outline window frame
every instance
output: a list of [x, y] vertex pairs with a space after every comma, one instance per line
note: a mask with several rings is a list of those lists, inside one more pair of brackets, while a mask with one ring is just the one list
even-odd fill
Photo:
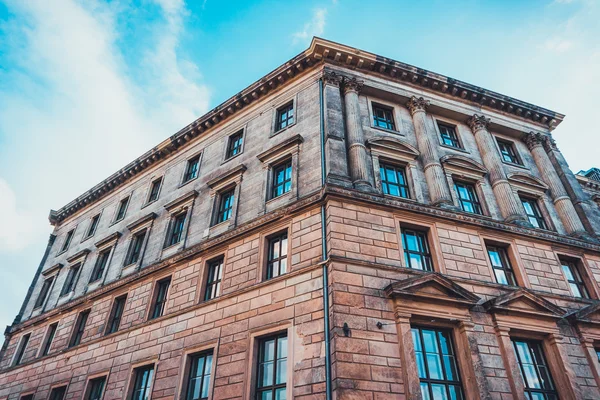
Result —
[[[172, 282], [172, 276], [171, 275], [158, 279], [155, 283], [153, 292], [152, 301], [150, 304], [150, 308], [148, 316], [148, 320], [156, 319], [164, 316]], [[168, 283], [165, 291], [164, 298], [160, 304], [160, 315], [155, 315], [157, 309], [159, 300], [159, 296], [161, 292], [161, 287], [164, 283]]]
[[[273, 131], [273, 135], [278, 133], [295, 125], [297, 121], [297, 116], [296, 103], [295, 98], [285, 102], [281, 105], [275, 108], [275, 115]], [[284, 113], [288, 114], [286, 118], [285, 126], [282, 126], [281, 117]], [[289, 113], [290, 109], [292, 111], [292, 115], [290, 118]]]
[[[224, 254], [220, 256], [211, 258], [206, 263], [205, 268], [205, 272], [204, 287], [202, 293], [202, 301], [204, 302], [216, 299], [222, 294], [221, 287], [223, 279], [225, 263], [225, 259]], [[215, 278], [214, 266], [218, 266], [219, 269], [216, 277]], [[213, 296], [213, 287], [215, 287], [215, 292]]]
[[[214, 222], [211, 226], [214, 226], [230, 221], [233, 216], [233, 212], [235, 205], [235, 198], [236, 186], [232, 187], [226, 188], [217, 193], [216, 206], [216, 210]], [[226, 196], [229, 200], [229, 206], [226, 206]], [[226, 219], [223, 218], [226, 213], [228, 215]]]
[[[60, 384], [60, 385], [52, 387], [49, 394], [48, 400], [64, 400], [66, 396], [68, 388], [68, 384]], [[57, 399], [55, 393], [59, 390], [63, 390], [62, 396], [61, 397]]]
[[[168, 227], [168, 231], [166, 241], [164, 247], [165, 249], [179, 244], [183, 241], [184, 233], [186, 229], [187, 215], [187, 211], [181, 211], [181, 212], [171, 215], [171, 219]], [[181, 221], [181, 230], [177, 234], [177, 240], [173, 241], [176, 234], [176, 229], [179, 224], [180, 219]]]
[[44, 277], [44, 282], [43, 280], [42, 286], [34, 304], [33, 309], [36, 310], [44, 307], [45, 304], [50, 296], [56, 279], [56, 275], [52, 275], [50, 276]]
[[[88, 239], [94, 236], [100, 223], [100, 221], [102, 213], [99, 213], [94, 215], [94, 216], [90, 218], [90, 226], [89, 224], [88, 229], [84, 238], [85, 239], [83, 240]], [[95, 227], [94, 225], [95, 222]]]
[[[272, 394], [272, 399], [276, 399], [276, 392], [283, 388], [286, 392], [286, 399], [289, 390], [288, 385], [289, 378], [288, 374], [290, 370], [289, 366], [291, 355], [289, 351], [290, 340], [287, 328], [278, 332], [271, 333], [255, 338], [256, 342], [256, 348], [257, 352], [253, 366], [255, 369], [254, 378], [252, 383], [253, 391], [252, 399], [260, 399], [260, 393], [270, 390]], [[263, 345], [270, 340], [274, 340], [274, 350], [272, 384], [267, 386], [259, 386], [260, 374], [260, 368], [264, 355], [261, 350]], [[279, 339], [284, 338], [286, 339], [286, 355], [285, 359], [286, 367], [285, 382], [277, 384], [276, 382], [277, 374], [277, 363], [283, 358], [277, 358], [278, 351]]]
[[[438, 132], [438, 136], [439, 144], [444, 147], [459, 150], [465, 151], [464, 147], [459, 134], [458, 133], [458, 126], [455, 124], [440, 120], [436, 118], [436, 127]], [[445, 128], [446, 131], [450, 130], [454, 135], [454, 137], [450, 137], [453, 135], [449, 135], [448, 138], [452, 144], [448, 144], [445, 142], [445, 138], [442, 128]]]
[[[290, 157], [285, 159], [281, 160], [274, 164], [271, 168], [271, 184], [269, 196], [269, 200], [281, 197], [287, 194], [292, 192], [293, 178], [294, 175], [292, 158]], [[277, 182], [277, 174], [280, 169], [284, 172], [284, 178], [283, 182]], [[277, 194], [277, 189], [281, 186], [283, 187], [283, 191], [281, 194]], [[290, 172], [290, 178], [286, 178], [288, 168]], [[290, 183], [289, 184], [289, 189], [285, 191], [286, 184]]]
[[[59, 297], [65, 296], [75, 291], [80, 274], [81, 274], [83, 262], [78, 262], [73, 265], [69, 267], [66, 277], [60, 292]], [[77, 270], [74, 272], [72, 271]]]
[[[163, 184], [164, 178], [164, 176], [161, 176], [151, 180], [150, 185], [148, 189], [148, 193], [145, 205], [147, 205], [153, 203], [159, 199]], [[153, 198], [153, 193], [155, 185], [159, 186], [158, 187], [156, 192], [156, 196], [157, 197]]]
[[[130, 194], [120, 199], [115, 211], [115, 215], [114, 217], [113, 224], [117, 223], [125, 219], [131, 199], [131, 195]], [[121, 216], [121, 212], [122, 210], [122, 214]]]
[[69, 248], [72, 242], [76, 229], [76, 227], [68, 231], [58, 254], [62, 254], [68, 251]]
[[[490, 263], [492, 270], [493, 275], [496, 283], [503, 285], [510, 286], [519, 286], [516, 274], [511, 262], [508, 252], [508, 249], [504, 246], [502, 246], [484, 242], [488, 259]], [[501, 266], [499, 267], [495, 266], [490, 253], [491, 249], [495, 249], [491, 251], [495, 251], [497, 253], [500, 260]], [[496, 270], [503, 271], [507, 281], [507, 283], [505, 284], [498, 281], [498, 277], [496, 274]]]
[[[93, 376], [88, 378], [85, 391], [84, 400], [102, 400], [104, 396], [106, 390], [106, 386], [108, 379], [108, 374], [104, 373], [102, 374]], [[93, 385], [102, 380], [102, 384], [100, 392], [96, 398], [92, 398], [92, 390], [96, 387]]]
[[115, 333], [119, 331], [122, 320], [127, 302], [128, 297], [128, 293], [126, 293], [115, 297], [112, 302], [111, 310], [108, 316], [104, 335], [109, 335]]
[[[584, 273], [582, 273], [583, 266], [581, 265], [581, 261], [577, 261], [566, 257], [559, 257], [559, 260], [562, 274], [573, 297], [584, 299], [592, 299], [591, 292], [587, 284]], [[579, 296], [573, 292], [573, 284], [579, 292]], [[565, 269], [569, 269], [569, 273], [573, 278], [573, 280], [570, 279], [565, 270]]]
[[[426, 272], [434, 272], [435, 270], [431, 248], [429, 241], [429, 230], [425, 228], [407, 226], [401, 223], [400, 228], [400, 240], [403, 258], [403, 266], [408, 269]], [[426, 248], [421, 251], [409, 250], [407, 244], [405, 237], [407, 231], [415, 233], [418, 238], [421, 234], [421, 238]], [[411, 266], [410, 257], [406, 256], [408, 255], [415, 254], [421, 257], [421, 263], [426, 267], [423, 269], [415, 268]], [[419, 247], [421, 247], [421, 243], [419, 243]]]
[[[227, 137], [227, 141], [226, 145], [224, 161], [229, 161], [229, 160], [242, 154], [244, 150], [245, 139], [245, 128], [241, 128], [243, 129], [238, 130], [232, 134]], [[241, 142], [232, 147], [232, 145], [237, 141]], [[233, 151], [237, 151], [234, 154]]]
[[[287, 229], [270, 235], [265, 240], [267, 246], [266, 251], [266, 260], [264, 280], [270, 280], [289, 273], [289, 264], [290, 246], [291, 242], [289, 236], [289, 230]], [[278, 241], [279, 253], [278, 257], [273, 258], [272, 245], [274, 241]], [[278, 263], [278, 274], [274, 276], [271, 269], [275, 263]], [[285, 260], [285, 271], [281, 273], [281, 262]], [[283, 249], [285, 249], [285, 254], [282, 256]], [[285, 239], [285, 244], [282, 243]]]
[[89, 317], [91, 313], [91, 309], [86, 309], [78, 313], [68, 344], [68, 348], [76, 347], [81, 344], [85, 331]]
[[[412, 199], [407, 170], [406, 166], [390, 163], [384, 160], [380, 160], [379, 165], [379, 174], [382, 193], [386, 196], [397, 198], [408, 199]], [[404, 183], [405, 184], [396, 183], [392, 183], [388, 182], [387, 177], [387, 169], [390, 168], [394, 170], [394, 174], [397, 180], [398, 178], [398, 173], [400, 170]], [[394, 195], [389, 193], [389, 186], [391, 185], [398, 186], [398, 190], [401, 195]], [[382, 170], [386, 170], [385, 179], [382, 175]], [[406, 196], [401, 196], [403, 189], [406, 193]]]
[[17, 348], [15, 352], [14, 357], [12, 361], [11, 366], [18, 366], [22, 364], [24, 356], [31, 339], [32, 332], [28, 332], [23, 334], [19, 339]]
[[40, 347], [40, 352], [38, 358], [46, 356], [50, 354], [51, 347], [54, 340], [56, 336], [56, 333], [58, 330], [59, 321], [49, 324], [46, 330], [42, 344]]
[[[394, 107], [382, 104], [377, 102], [371, 101], [371, 126], [374, 128], [392, 132], [398, 132], [397, 125], [395, 119], [395, 111]], [[380, 126], [378, 123], [382, 118], [376, 115], [376, 110], [379, 110], [383, 112], [383, 117], [385, 121], [386, 126]], [[390, 115], [386, 115], [387, 112]]]
[[[484, 216], [485, 214], [483, 204], [481, 200], [475, 184], [468, 181], [460, 180], [453, 179], [454, 187], [455, 192], [457, 197], [457, 201], [462, 212], [471, 214]], [[463, 199], [459, 190], [459, 186], [464, 187], [467, 191], [470, 198], [468, 199]], [[468, 211], [465, 208], [464, 203], [469, 203], [475, 210], [474, 212]]]
[[[519, 197], [525, 216], [531, 224], [532, 217], [537, 223], [537, 225], [542, 225], [537, 227], [532, 223], [533, 228], [538, 229], [546, 230], [550, 230], [550, 226], [543, 213], [541, 208], [539, 204], [540, 199], [529, 196], [524, 195], [519, 193]], [[533, 213], [532, 215], [528, 214], [527, 210], [525, 207], [525, 203], [533, 204], [532, 209]]]
[[[495, 138], [499, 154], [501, 159], [503, 163], [510, 164], [508, 165], [524, 166], [523, 162], [517, 150], [515, 143], [512, 141], [501, 138], [496, 136]], [[507, 148], [507, 152], [511, 160], [505, 160], [505, 153], [503, 150], [503, 146]], [[511, 159], [514, 158], [514, 161]]]
[[[156, 363], [150, 363], [148, 364], [138, 365], [132, 367], [128, 393], [127, 394], [126, 399], [131, 400], [135, 400], [135, 394], [137, 390], [143, 389], [142, 393], [146, 394], [148, 399], [149, 400], [151, 399], [154, 384], [156, 376]], [[140, 377], [140, 373], [146, 373], [144, 372], [151, 371], [149, 379], [146, 380], [146, 385], [139, 389], [137, 387]], [[142, 399], [146, 399], [145, 395]], [[142, 376], [142, 383], [143, 381], [143, 374]]]
[[136, 264], [141, 260], [141, 258], [146, 240], [146, 235], [148, 235], [149, 229], [145, 227], [133, 232], [126, 255], [124, 265], [125, 267]]
[[[187, 158], [185, 167], [184, 169], [180, 186], [182, 186], [194, 180], [198, 179], [200, 170], [200, 164], [202, 153], [201, 153], [190, 156], [192, 157]], [[195, 169], [194, 176], [190, 176], [191, 171], [192, 163], [196, 163]]]
[[[110, 264], [112, 256], [112, 253], [114, 246], [110, 246], [99, 251], [97, 256], [96, 261], [92, 270], [88, 284], [92, 284], [102, 280]], [[106, 256], [104, 259], [104, 254]]]
[[[197, 400], [209, 399], [211, 397], [215, 371], [215, 353], [213, 347], [191, 352], [185, 355], [185, 362], [183, 378], [181, 388], [182, 386], [182, 392], [180, 398], [182, 400], [194, 400], [190, 395], [192, 387], [192, 379], [201, 379], [200, 388], [200, 396], [202, 393], [206, 377], [208, 376], [207, 397], [199, 397]], [[192, 371], [195, 364], [196, 360], [205, 356], [201, 375], [193, 378], [191, 376]], [[206, 370], [207, 363], [205, 358], [211, 356], [210, 371], [207, 375]]]
[[[541, 393], [546, 398], [546, 394], [553, 394], [557, 400], [559, 398], [559, 394], [550, 366], [547, 361], [547, 358], [543, 344], [543, 341], [527, 338], [511, 337], [511, 343], [518, 367], [521, 375], [525, 395], [532, 393]], [[543, 389], [529, 388], [528, 380], [524, 371], [524, 366], [519, 353], [517, 349], [516, 342], [521, 342], [526, 344], [530, 357], [534, 359], [531, 345], [535, 344], [543, 362], [542, 366], [547, 370], [547, 375], [549, 379], [552, 389]], [[536, 374], [537, 381], [541, 381], [539, 369], [540, 366], [537, 362], [533, 364]]]

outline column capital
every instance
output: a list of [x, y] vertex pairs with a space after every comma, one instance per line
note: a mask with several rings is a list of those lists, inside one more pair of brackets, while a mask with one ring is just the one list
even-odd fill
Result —
[[556, 144], [555, 140], [553, 139], [551, 135], [545, 135], [543, 139], [543, 145], [546, 152], [555, 151], [559, 151]]
[[408, 101], [406, 104], [406, 106], [409, 110], [412, 116], [413, 115], [419, 111], [426, 111], [427, 108], [430, 104], [430, 102], [422, 97], [417, 98], [416, 96], [412, 96]]
[[341, 83], [344, 78], [344, 76], [340, 74], [333, 71], [328, 70], [324, 70], [323, 73], [323, 80], [325, 84], [337, 87], [340, 87]]
[[344, 94], [347, 94], [349, 92], [353, 92], [360, 93], [364, 84], [364, 81], [353, 78], [343, 77], [343, 82], [342, 80]]
[[490, 119], [485, 117], [484, 115], [479, 115], [475, 114], [468, 118], [467, 123], [470, 128], [473, 132], [475, 132], [482, 129], [486, 129], [487, 130], [490, 123]]
[[531, 131], [523, 136], [523, 140], [526, 144], [530, 151], [534, 148], [539, 146], [543, 146], [544, 142], [544, 135], [538, 132], [535, 132]]

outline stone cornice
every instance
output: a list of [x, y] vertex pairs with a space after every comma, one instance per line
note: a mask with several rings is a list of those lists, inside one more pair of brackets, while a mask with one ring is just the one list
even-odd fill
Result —
[[95, 243], [95, 247], [100, 248], [113, 241], [117, 241], [121, 236], [122, 234], [119, 232], [114, 232], [114, 233], [106, 237]]
[[199, 193], [195, 190], [190, 190], [192, 191], [187, 192], [175, 199], [164, 205], [165, 210], [172, 210], [176, 208], [182, 204], [191, 200], [198, 196]]
[[210, 188], [214, 188], [219, 186], [224, 183], [239, 177], [245, 172], [247, 168], [244, 164], [240, 164], [240, 165], [232, 169], [217, 177], [210, 180], [207, 184]]
[[127, 229], [131, 231], [135, 230], [138, 227], [150, 221], [154, 220], [157, 216], [157, 214], [153, 212], [150, 213], [127, 225]]
[[88, 249], [86, 248], [74, 254], [66, 259], [69, 263], [72, 263], [85, 256], [90, 253], [90, 249]]
[[63, 264], [59, 263], [56, 264], [42, 272], [42, 273], [43, 276], [47, 276], [52, 274], [56, 271], [60, 270], [63, 266]]
[[304, 141], [301, 135], [296, 135], [284, 141], [257, 155], [257, 157], [262, 163], [272, 158], [277, 155], [284, 153], [289, 150], [295, 148], [297, 149], [299, 145]]

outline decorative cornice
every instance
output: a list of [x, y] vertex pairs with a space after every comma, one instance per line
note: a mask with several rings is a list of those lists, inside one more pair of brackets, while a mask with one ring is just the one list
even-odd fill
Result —
[[490, 123], [490, 119], [485, 117], [484, 115], [480, 115], [474, 114], [474, 115], [468, 118], [467, 120], [467, 124], [473, 132], [477, 132], [478, 130], [485, 129], [487, 130]]
[[430, 102], [422, 97], [417, 98], [416, 96], [412, 96], [408, 101], [406, 104], [406, 106], [409, 110], [412, 116], [413, 115], [419, 111], [426, 111], [427, 108], [430, 104]]
[[157, 214], [153, 212], [150, 213], [127, 225], [127, 229], [131, 231], [135, 230], [138, 227], [150, 221], [154, 220], [157, 216]]
[[207, 185], [212, 189], [223, 184], [228, 181], [241, 176], [245, 172], [247, 168], [244, 164], [240, 164], [240, 165], [215, 178], [214, 178], [207, 182]]
[[86, 248], [74, 254], [66, 259], [67, 261], [67, 262], [71, 263], [85, 256], [90, 253], [90, 250]]
[[536, 147], [544, 145], [545, 135], [542, 134], [538, 132], [533, 132], [533, 131], [528, 133], [523, 136], [523, 140], [526, 144], [530, 151]]
[[325, 84], [337, 87], [340, 87], [342, 83], [343, 77], [343, 75], [327, 69], [326, 68], [323, 72], [323, 80]]
[[344, 76], [342, 82], [342, 86], [344, 94], [348, 93], [349, 92], [353, 92], [360, 93], [363, 87], [365, 81], [359, 80], [353, 77], [351, 78]]
[[63, 264], [62, 263], [58, 263], [56, 264], [42, 272], [43, 277], [44, 276], [46, 276], [50, 275], [56, 271], [60, 270], [63, 266]]
[[294, 149], [298, 149], [300, 145], [304, 141], [302, 135], [296, 135], [291, 137], [263, 152], [257, 155], [257, 158], [262, 162], [264, 162], [287, 151]]
[[551, 135], [545, 135], [543, 141], [543, 145], [546, 152], [555, 151], [559, 151], [555, 141]]
[[110, 235], [95, 243], [95, 247], [99, 248], [104, 246], [110, 242], [118, 240], [122, 235], [120, 232], [114, 232], [114, 233]]
[[176, 208], [182, 204], [191, 200], [198, 196], [199, 193], [195, 190], [190, 190], [192, 191], [187, 192], [175, 199], [164, 205], [165, 210], [172, 210]]
[[[538, 317], [544, 316], [556, 319], [562, 318], [566, 314], [565, 310], [540, 296], [524, 288], [521, 288], [514, 291], [491, 299], [484, 303], [483, 305], [486, 310], [492, 312], [499, 312], [511, 314], [528, 315]], [[532, 305], [531, 307], [524, 307], [518, 303], [523, 301]]]

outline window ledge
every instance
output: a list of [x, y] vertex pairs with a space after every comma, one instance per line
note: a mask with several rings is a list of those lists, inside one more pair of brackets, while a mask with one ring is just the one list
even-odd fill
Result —
[[389, 129], [373, 125], [369, 126], [373, 129], [378, 130], [389, 133], [401, 136], [406, 136], [405, 134], [400, 132], [400, 131]]
[[531, 171], [528, 168], [521, 164], [520, 164], [509, 162], [502, 160], [502, 163], [510, 166], [526, 170], [527, 171]]
[[68, 251], [68, 248], [64, 250], [62, 250], [56, 254], [56, 258], [57, 257], [64, 254]]
[[268, 203], [274, 202], [277, 200], [281, 199], [287, 196], [289, 197], [289, 196], [292, 192], [291, 188], [289, 191], [282, 194], [276, 197], [273, 197], [268, 200], [267, 200], [265, 204], [270, 204]]
[[141, 209], [143, 209], [157, 202], [158, 201], [158, 197], [156, 200], [150, 201], [146, 203], [143, 205], [142, 205]]
[[229, 223], [231, 219], [232, 218], [230, 218], [226, 220], [213, 225], [208, 229], [212, 230], [218, 227]]
[[[178, 242], [167, 246], [165, 247], [163, 247], [162, 251], [167, 251], [176, 247], [179, 245], [181, 245], [181, 243], [183, 240], [183, 239]], [[131, 265], [136, 265], [134, 264], [130, 264], [126, 266], [125, 265], [124, 269], [130, 266]]]
[[225, 158], [221, 165], [223, 165], [236, 158], [242, 155], [243, 153], [243, 151], [242, 151], [238, 153], [237, 154], [232, 156], [228, 158]]
[[125, 217], [122, 218], [114, 221], [108, 226], [111, 227], [126, 219]]
[[296, 122], [293, 123], [289, 125], [284, 128], [281, 129], [270, 134], [270, 138], [271, 138], [293, 127], [296, 125]]
[[463, 148], [462, 148], [451, 146], [444, 144], [440, 143], [440, 146], [445, 148], [460, 152], [467, 154], [469, 154], [471, 153]]
[[94, 236], [95, 233], [94, 231], [94, 234], [93, 234], [82, 239], [80, 243], [84, 243], [86, 241], [90, 239]]
[[195, 181], [198, 180], [199, 176], [196, 176], [196, 177], [187, 181], [181, 183], [177, 188], [178, 189], [179, 189], [189, 184], [190, 183]]

